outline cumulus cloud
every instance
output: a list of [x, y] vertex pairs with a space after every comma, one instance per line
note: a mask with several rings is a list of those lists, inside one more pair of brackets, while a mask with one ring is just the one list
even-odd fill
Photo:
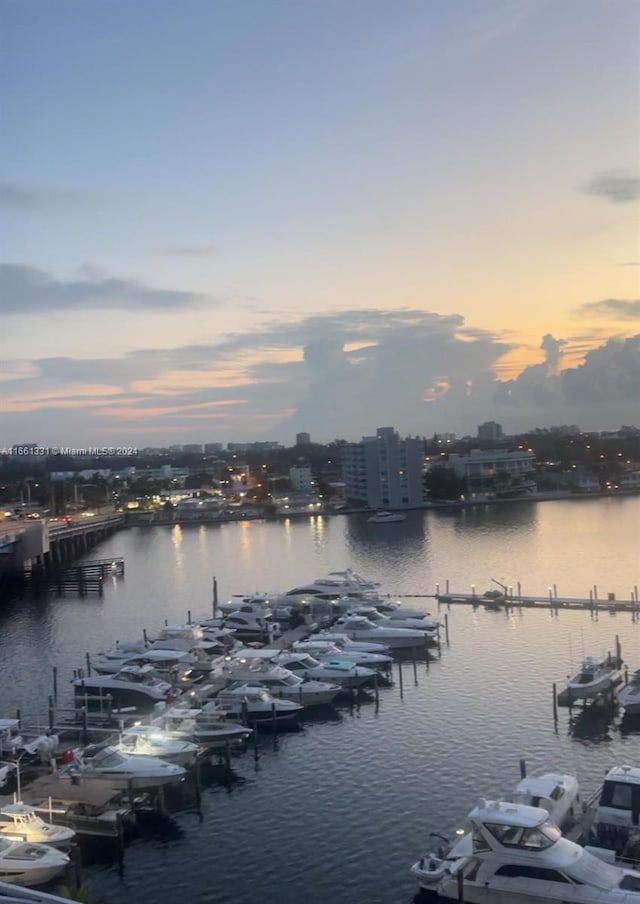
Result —
[[640, 198], [640, 176], [619, 171], [608, 171], [595, 176], [586, 184], [585, 189], [587, 193], [604, 198], [614, 203], [627, 203]]
[[170, 311], [197, 306], [204, 301], [204, 297], [195, 293], [177, 290], [158, 289], [133, 279], [109, 277], [87, 269], [77, 279], [59, 280], [42, 270], [28, 265], [0, 263], [0, 314], [5, 316], [29, 313], [41, 313], [71, 310], [145, 310]]
[[596, 316], [600, 316], [622, 320], [638, 320], [640, 323], [640, 300], [603, 299], [599, 301], [585, 303], [578, 309], [577, 313], [581, 315]]
[[[440, 430], [473, 435], [479, 422], [498, 419], [509, 433], [551, 423], [578, 421], [584, 429], [611, 429], [622, 423], [637, 423], [640, 392], [640, 338], [605, 341], [600, 348], [587, 351], [580, 367], [561, 369], [575, 351], [574, 342], [547, 334], [541, 339], [539, 363], [524, 368], [516, 379], [499, 380], [498, 362], [513, 347], [493, 334], [467, 327], [462, 316], [411, 310], [354, 310], [269, 323], [261, 329], [171, 349], [144, 348], [116, 358], [86, 360], [58, 357], [10, 362], [3, 385], [2, 439], [8, 442], [36, 434], [39, 441], [82, 445], [98, 437], [127, 435], [134, 444], [166, 444], [171, 441], [276, 439], [287, 443], [302, 429], [322, 443], [336, 438], [355, 439], [371, 434], [378, 425], [391, 424], [403, 434], [429, 434]], [[52, 416], [64, 408], [64, 422]], [[70, 424], [77, 424], [77, 434], [70, 438]]]

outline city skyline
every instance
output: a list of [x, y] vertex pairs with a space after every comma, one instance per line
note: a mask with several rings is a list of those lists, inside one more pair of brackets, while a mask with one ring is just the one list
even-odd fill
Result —
[[464, 433], [484, 421], [497, 420], [513, 435], [541, 424], [578, 423], [584, 432], [637, 424], [640, 389], [640, 195], [638, 50], [640, 7], [632, 2], [516, 0], [292, 3], [155, 2], [88, 4], [59, 0], [46, 5], [0, 0], [6, 47], [1, 63], [5, 122], [0, 189], [0, 394], [0, 446], [19, 441], [68, 446], [165, 446], [195, 442], [287, 441], [303, 430], [322, 443], [365, 436], [374, 424], [393, 423], [401, 434]]

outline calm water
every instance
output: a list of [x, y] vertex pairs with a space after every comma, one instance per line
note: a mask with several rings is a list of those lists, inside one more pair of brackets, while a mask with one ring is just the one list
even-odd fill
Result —
[[[451, 833], [479, 798], [508, 792], [519, 779], [518, 760], [526, 756], [531, 771], [558, 769], [577, 772], [586, 790], [595, 788], [606, 767], [626, 762], [640, 765], [640, 728], [580, 718], [572, 728], [565, 710], [553, 729], [551, 683], [562, 681], [584, 655], [612, 650], [617, 634], [630, 669], [640, 668], [640, 627], [627, 614], [591, 616], [588, 612], [494, 612], [454, 606], [449, 613], [450, 645], [430, 667], [405, 665], [403, 697], [397, 684], [380, 692], [380, 701], [340, 709], [276, 740], [262, 738], [257, 758], [252, 749], [233, 759], [234, 781], [204, 787], [201, 819], [193, 812], [175, 813], [170, 831], [130, 845], [121, 870], [108, 861], [85, 870], [96, 892], [113, 904], [137, 904], [143, 894], [150, 904], [243, 904], [271, 902], [411, 904], [415, 891], [407, 866], [428, 849], [429, 831]], [[126, 560], [126, 577], [108, 584], [103, 599], [55, 599], [47, 603], [19, 603], [0, 612], [0, 678], [3, 690], [1, 715], [11, 715], [18, 706], [29, 719], [44, 719], [54, 663], [65, 689], [73, 667], [83, 665], [84, 654], [162, 624], [211, 611], [212, 577], [217, 576], [221, 599], [240, 592], [284, 589], [348, 566], [381, 583], [390, 594], [430, 594], [448, 579], [452, 590], [484, 592], [494, 577], [527, 593], [545, 595], [554, 583], [559, 595], [587, 596], [595, 583], [602, 598], [610, 591], [625, 599], [640, 582], [640, 498], [513, 504], [451, 512], [411, 513], [403, 524], [370, 525], [363, 515], [278, 524], [242, 523], [207, 527], [141, 528], [119, 533], [91, 552], [90, 558], [123, 555]], [[407, 604], [434, 610], [434, 600], [414, 599]]]

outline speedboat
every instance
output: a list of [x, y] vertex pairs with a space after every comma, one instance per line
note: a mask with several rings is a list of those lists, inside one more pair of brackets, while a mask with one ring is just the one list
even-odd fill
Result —
[[513, 802], [530, 806], [543, 808], [548, 811], [550, 819], [560, 827], [571, 821], [581, 812], [580, 805], [579, 783], [576, 777], [570, 774], [546, 773], [539, 776], [524, 777], [518, 784], [513, 794]]
[[69, 844], [75, 836], [75, 832], [70, 828], [45, 822], [37, 813], [35, 808], [20, 802], [0, 806], [0, 837], [14, 841], [18, 840], [46, 844], [55, 847]]
[[588, 656], [582, 662], [579, 672], [574, 676], [568, 679], [567, 686], [571, 700], [589, 700], [608, 690], [612, 690], [621, 679], [622, 673], [619, 662], [611, 656]]
[[130, 787], [135, 789], [152, 788], [180, 781], [184, 776], [186, 770], [181, 766], [166, 762], [156, 757], [125, 754], [107, 744], [95, 744], [74, 751], [74, 761], [64, 768], [61, 774], [84, 780], [101, 781], [116, 789], [126, 789]]
[[[295, 720], [303, 710], [303, 705], [284, 699], [277, 699], [264, 688], [259, 686], [245, 684], [220, 691], [216, 698], [215, 703], [219, 705], [229, 718], [244, 720], [248, 723], [273, 721], [278, 722]], [[206, 704], [203, 708], [206, 713], [211, 704]]]
[[[370, 596], [361, 602], [362, 604], [375, 607], [381, 614], [387, 616], [392, 619], [417, 619], [422, 621], [429, 618], [430, 613], [420, 609], [415, 609], [404, 606], [402, 602], [376, 596]], [[338, 602], [342, 611], [346, 613], [354, 606], [354, 597], [348, 597]]]
[[379, 511], [366, 519], [368, 523], [382, 524], [397, 523], [402, 522], [406, 520], [406, 516], [398, 512], [384, 511]]
[[8, 786], [13, 786], [17, 778], [17, 766], [15, 762], [5, 761], [0, 761], [0, 789], [4, 789]]
[[134, 665], [152, 665], [159, 673], [172, 671], [188, 663], [191, 659], [190, 652], [168, 649], [153, 649], [149, 648], [141, 652], [132, 654], [128, 658], [123, 660], [105, 656], [97, 656], [92, 661], [92, 668], [98, 675], [115, 674], [125, 666]]
[[404, 648], [414, 648], [423, 647], [425, 643], [425, 631], [403, 628], [381, 627], [362, 616], [346, 616], [337, 621], [332, 630], [336, 632], [341, 632], [355, 641], [369, 641], [381, 643], [393, 649]]
[[13, 841], [0, 836], [0, 881], [21, 886], [31, 887], [45, 884], [60, 875], [69, 865], [70, 859], [67, 854], [51, 846], [21, 841]]
[[307, 680], [287, 668], [285, 661], [280, 662], [278, 656], [274, 657], [276, 662], [263, 659], [247, 658], [248, 651], [240, 651], [235, 659], [224, 668], [226, 686], [231, 687], [241, 684], [259, 685], [266, 688], [275, 698], [290, 700], [308, 706], [330, 704], [340, 692], [341, 688], [337, 683], [330, 683], [320, 680]]
[[610, 862], [608, 851], [592, 848], [586, 849], [562, 836], [560, 829], [550, 820], [546, 809], [501, 801], [482, 801], [469, 815], [471, 829], [441, 857], [422, 858], [410, 868], [421, 887], [445, 899], [476, 904], [640, 904], [640, 872]]
[[127, 756], [140, 756], [157, 757], [167, 762], [185, 766], [192, 765], [196, 760], [198, 752], [198, 745], [189, 741], [171, 738], [158, 727], [141, 725], [126, 729], [121, 733], [118, 742], [113, 745], [119, 752]]
[[161, 700], [165, 700], [172, 690], [171, 684], [159, 677], [151, 666], [124, 665], [117, 674], [96, 675], [72, 680], [76, 697], [86, 698], [89, 703], [104, 699], [110, 695], [114, 709], [128, 706], [148, 707]]
[[292, 646], [292, 650], [296, 652], [306, 652], [318, 659], [321, 663], [328, 659], [340, 659], [351, 663], [357, 666], [363, 666], [367, 668], [387, 668], [394, 662], [391, 656], [375, 653], [369, 653], [345, 649], [338, 643], [327, 640], [318, 640], [311, 639], [295, 642]]
[[628, 683], [619, 688], [615, 693], [615, 697], [618, 705], [622, 707], [627, 715], [636, 715], [640, 714], [640, 669], [633, 673]]
[[356, 665], [351, 661], [340, 659], [339, 657], [321, 662], [307, 652], [283, 651], [277, 654], [274, 660], [284, 666], [296, 675], [309, 679], [331, 681], [334, 686], [339, 684], [339, 689], [354, 689], [372, 681], [377, 674], [376, 670]]
[[237, 725], [232, 721], [228, 721], [222, 707], [205, 705], [208, 709], [187, 706], [177, 703], [171, 706], [157, 704], [155, 717], [151, 720], [151, 726], [161, 729], [167, 737], [192, 741], [198, 745], [209, 750], [223, 748], [229, 745], [236, 746], [245, 742], [253, 733], [252, 729]]
[[269, 617], [239, 611], [235, 611], [224, 616], [222, 622], [223, 626], [233, 630], [236, 637], [243, 642], [263, 641], [275, 639], [281, 633], [279, 624]]

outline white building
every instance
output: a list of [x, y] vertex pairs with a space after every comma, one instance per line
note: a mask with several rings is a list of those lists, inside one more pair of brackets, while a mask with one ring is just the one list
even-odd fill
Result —
[[313, 477], [310, 465], [296, 465], [289, 468], [289, 477], [291, 482], [291, 486], [294, 491], [308, 494], [312, 492], [313, 488]]
[[454, 453], [449, 456], [449, 465], [457, 476], [466, 481], [468, 494], [484, 493], [499, 497], [515, 496], [535, 492], [536, 487], [531, 477], [534, 469], [535, 455], [529, 451], [479, 450], [471, 450], [470, 454], [466, 455]]
[[378, 428], [375, 437], [364, 437], [360, 443], [345, 444], [342, 448], [343, 475], [345, 486], [345, 497], [351, 502], [359, 503], [374, 509], [397, 509], [423, 506], [424, 500], [423, 474], [424, 468], [424, 442], [418, 438], [409, 438], [402, 440], [392, 427]]

